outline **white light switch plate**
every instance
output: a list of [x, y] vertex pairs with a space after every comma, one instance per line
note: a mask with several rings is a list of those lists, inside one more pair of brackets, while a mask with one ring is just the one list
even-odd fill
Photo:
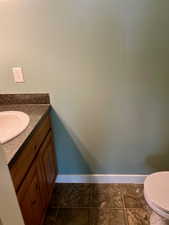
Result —
[[18, 83], [23, 83], [24, 81], [24, 79], [22, 69], [21, 67], [16, 67], [12, 68], [14, 79], [15, 82]]

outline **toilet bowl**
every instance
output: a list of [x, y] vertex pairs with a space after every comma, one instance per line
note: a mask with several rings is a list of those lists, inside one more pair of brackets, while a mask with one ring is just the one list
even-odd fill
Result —
[[152, 215], [150, 219], [150, 223], [152, 220], [152, 224], [169, 224], [169, 172], [156, 172], [158, 173], [154, 173], [148, 176], [147, 177], [144, 182], [144, 196], [146, 201], [149, 206], [155, 213], [152, 213]]

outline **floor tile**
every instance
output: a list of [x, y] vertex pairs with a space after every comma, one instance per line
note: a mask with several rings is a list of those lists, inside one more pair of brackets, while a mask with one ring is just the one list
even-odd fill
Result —
[[90, 211], [89, 222], [90, 220], [90, 225], [126, 225], [124, 215], [124, 213], [122, 209], [111, 209], [106, 208], [102, 209], [98, 208], [91, 208]]
[[91, 198], [92, 188], [91, 184], [67, 184], [64, 189], [61, 196], [60, 195], [60, 200], [58, 204], [61, 208], [81, 207], [89, 207], [90, 205]]
[[151, 212], [150, 210], [146, 210], [146, 209], [141, 208], [139, 209], [127, 209], [127, 214], [128, 224], [131, 225], [150, 225], [150, 218]]
[[123, 195], [125, 207], [128, 208], [144, 208], [148, 205], [147, 204], [144, 198], [144, 189], [143, 185], [139, 184], [121, 184], [121, 191]]
[[135, 184], [56, 184], [52, 197], [50, 205], [44, 225], [149, 225], [151, 211], [144, 199], [143, 185]]
[[56, 224], [57, 220], [56, 222], [58, 211], [60, 209], [56, 208], [49, 208], [47, 212], [46, 218], [44, 224], [45, 225], [56, 225]]
[[56, 215], [56, 209], [52, 208], [54, 209], [50, 209], [50, 211], [48, 214], [44, 225], [89, 225], [89, 209], [85, 208], [62, 208], [58, 209], [58, 213]]
[[95, 184], [94, 186], [93, 184], [92, 201], [92, 207], [109, 208], [123, 208], [123, 204], [121, 195], [120, 190], [120, 186], [117, 184]]
[[51, 201], [49, 207], [54, 208], [58, 207], [59, 203], [61, 200], [62, 193], [63, 193], [65, 188], [67, 188], [67, 184], [61, 183], [60, 184], [56, 184], [53, 192], [52, 195]]

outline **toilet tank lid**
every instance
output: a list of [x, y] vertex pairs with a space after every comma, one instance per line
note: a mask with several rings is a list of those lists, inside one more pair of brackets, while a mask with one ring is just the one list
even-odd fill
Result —
[[160, 208], [165, 211], [169, 212], [169, 172], [167, 171], [163, 171], [165, 172], [160, 172], [154, 173], [148, 176], [147, 177], [144, 182], [144, 192], [149, 201], [150, 201], [159, 208]]

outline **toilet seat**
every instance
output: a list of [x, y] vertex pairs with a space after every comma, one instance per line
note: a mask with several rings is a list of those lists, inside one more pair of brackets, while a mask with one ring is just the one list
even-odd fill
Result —
[[169, 217], [169, 172], [167, 171], [165, 172], [160, 172], [154, 173], [148, 176], [147, 177], [144, 182], [144, 195], [146, 200], [150, 206], [151, 207], [156, 211], [158, 211], [158, 213], [162, 211], [163, 214], [165, 214], [165, 216]]

